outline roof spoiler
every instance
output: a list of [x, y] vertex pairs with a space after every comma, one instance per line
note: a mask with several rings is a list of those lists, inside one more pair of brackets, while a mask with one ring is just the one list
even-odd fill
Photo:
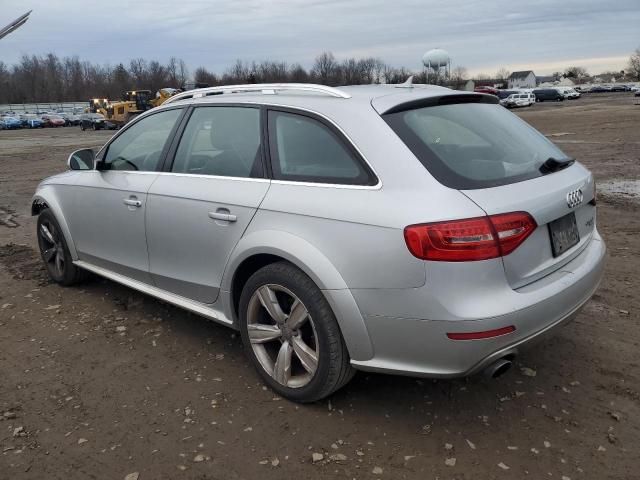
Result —
[[461, 93], [459, 94], [454, 94], [415, 99], [404, 102], [393, 106], [379, 113], [382, 115], [397, 113], [398, 112], [433, 106], [469, 103], [475, 103], [498, 104], [499, 100], [496, 96], [487, 94], [475, 93]]

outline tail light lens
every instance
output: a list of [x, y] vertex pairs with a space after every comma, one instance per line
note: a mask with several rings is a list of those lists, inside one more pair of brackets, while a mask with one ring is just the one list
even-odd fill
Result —
[[426, 260], [455, 262], [485, 260], [507, 255], [516, 249], [537, 227], [535, 220], [526, 212], [514, 212], [503, 214], [452, 221], [440, 222], [407, 226], [404, 231], [405, 241], [411, 253], [418, 258]]

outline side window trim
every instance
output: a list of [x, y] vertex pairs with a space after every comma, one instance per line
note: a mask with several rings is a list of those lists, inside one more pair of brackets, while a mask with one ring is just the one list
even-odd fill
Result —
[[[269, 173], [269, 178], [275, 181], [317, 185], [334, 185], [344, 187], [355, 187], [360, 188], [377, 186], [380, 182], [376, 174], [353, 143], [330, 121], [321, 116], [309, 111], [296, 108], [264, 105], [264, 119], [265, 129], [264, 129], [267, 164], [267, 170]], [[272, 130], [268, 120], [268, 115], [271, 111], [303, 116], [318, 122], [332, 133], [347, 151], [350, 156], [356, 163], [368, 176], [370, 182], [364, 183], [356, 183], [333, 181], [318, 181], [311, 178], [297, 180], [276, 178], [273, 168], [274, 156], [275, 147], [271, 147], [277, 142], [275, 129]]]
[[[165, 157], [160, 171], [173, 174], [172, 170], [178, 148], [190, 119], [197, 108], [209, 108], [216, 107], [220, 108], [229, 107], [251, 108], [260, 110], [261, 155], [261, 160], [263, 173], [262, 177], [247, 177], [250, 178], [271, 178], [267, 173], [269, 162], [267, 161], [268, 151], [268, 144], [266, 138], [266, 116], [264, 106], [256, 104], [234, 103], [224, 103], [212, 104], [209, 103], [195, 106], [189, 106], [186, 113], [182, 118], [180, 122], [179, 127], [175, 133], [173, 139]], [[216, 175], [207, 175], [214, 177]]]
[[165, 156], [162, 160], [159, 171], [163, 172], [170, 172], [174, 161], [176, 152], [185, 130], [187, 124], [192, 115], [194, 110], [194, 106], [189, 106], [184, 114], [178, 123], [178, 127], [172, 138], [172, 140]]
[[[181, 110], [181, 113], [168, 136], [168, 138], [164, 146], [159, 160], [154, 171], [161, 171], [162, 167], [164, 164], [169, 148], [172, 144], [176, 133], [183, 122], [187, 109], [182, 105], [173, 107], [167, 108], [142, 116], [128, 123], [125, 127], [120, 129], [117, 134], [112, 137], [100, 150], [96, 156], [96, 164], [103, 161], [107, 154], [110, 146], [116, 140], [125, 132], [130, 128], [139, 122], [154, 115], [171, 110]], [[109, 170], [115, 172], [130, 173], [130, 171], [120, 170]]]

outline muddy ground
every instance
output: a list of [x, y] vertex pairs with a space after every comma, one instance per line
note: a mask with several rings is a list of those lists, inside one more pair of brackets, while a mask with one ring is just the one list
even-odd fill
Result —
[[[350, 384], [327, 401], [301, 407], [283, 400], [264, 388], [243, 355], [240, 339], [235, 332], [99, 278], [79, 287], [64, 289], [48, 281], [38, 257], [29, 200], [39, 180], [64, 169], [66, 157], [73, 148], [104, 144], [110, 132], [82, 132], [77, 128], [35, 130], [0, 131], [0, 479], [120, 479], [138, 471], [140, 479], [302, 479], [333, 478], [358, 479], [640, 479], [640, 385], [639, 352], [640, 330], [640, 198], [620, 191], [599, 197], [598, 226], [608, 244], [608, 262], [602, 287], [578, 318], [551, 339], [520, 356], [514, 369], [495, 381], [479, 377], [448, 382], [359, 373]], [[593, 170], [599, 182], [640, 179], [640, 107], [629, 94], [609, 94], [556, 104], [546, 103], [516, 112]], [[312, 453], [323, 453], [323, 461], [312, 463]]]

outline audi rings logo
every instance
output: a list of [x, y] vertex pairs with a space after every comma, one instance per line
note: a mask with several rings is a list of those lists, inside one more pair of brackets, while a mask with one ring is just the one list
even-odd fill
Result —
[[583, 193], [581, 188], [575, 190], [568, 193], [567, 193], [566, 197], [567, 205], [571, 208], [577, 207], [579, 205], [583, 202]]

